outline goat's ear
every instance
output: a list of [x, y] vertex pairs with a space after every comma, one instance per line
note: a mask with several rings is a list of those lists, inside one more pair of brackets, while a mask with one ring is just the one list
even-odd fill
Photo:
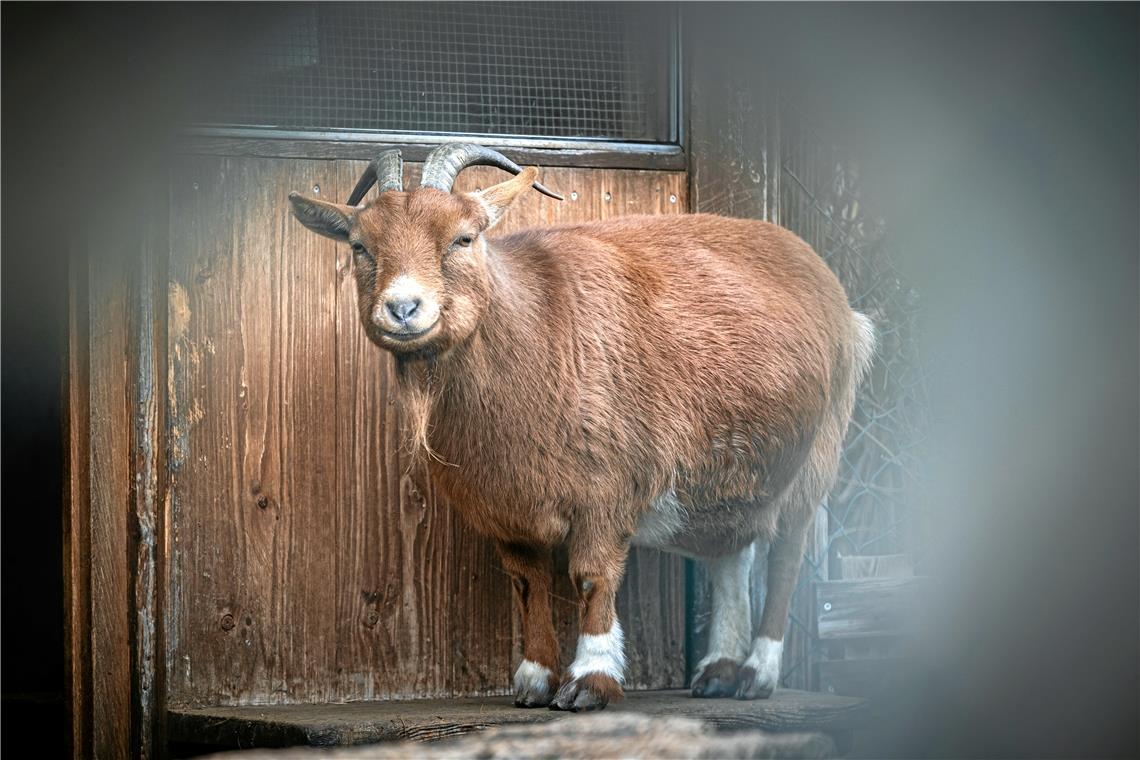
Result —
[[293, 191], [289, 196], [294, 216], [305, 226], [318, 234], [343, 242], [348, 240], [351, 216], [355, 209], [352, 207], [306, 197]]
[[488, 222], [484, 229], [489, 229], [495, 225], [518, 196], [531, 187], [537, 177], [538, 171], [535, 167], [528, 167], [515, 177], [507, 181], [488, 188], [480, 192], [474, 193], [474, 197], [479, 201], [488, 217]]

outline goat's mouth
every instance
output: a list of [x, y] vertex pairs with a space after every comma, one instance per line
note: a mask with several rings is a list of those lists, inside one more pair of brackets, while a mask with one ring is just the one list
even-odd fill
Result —
[[377, 331], [383, 339], [394, 341], [398, 343], [411, 343], [427, 337], [439, 327], [440, 321], [437, 319], [434, 323], [425, 329], [413, 332], [411, 331], [391, 331], [381, 328]]

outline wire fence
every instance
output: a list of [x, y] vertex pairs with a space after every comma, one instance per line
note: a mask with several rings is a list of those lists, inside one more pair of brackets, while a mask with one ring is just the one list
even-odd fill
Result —
[[781, 679], [792, 688], [816, 688], [811, 666], [824, 654], [812, 637], [812, 583], [841, 579], [851, 557], [900, 555], [910, 567], [920, 566], [924, 534], [923, 504], [914, 502], [923, 479], [922, 460], [929, 427], [926, 376], [920, 341], [921, 299], [895, 266], [886, 223], [863, 206], [859, 168], [806, 125], [793, 106], [783, 102], [781, 109], [779, 193], [779, 222], [805, 239], [821, 254], [846, 288], [852, 307], [873, 319], [879, 342], [871, 372], [858, 394], [836, 484], [816, 519], [826, 521], [826, 531], [819, 525], [816, 541], [809, 547], [793, 601], [788, 634], [805, 645], [790, 650]]
[[219, 125], [290, 129], [463, 133], [658, 141], [671, 139], [670, 72], [675, 56], [669, 42], [675, 15], [641, 4], [565, 2], [534, 3], [444, 2], [440, 3], [322, 3], [270, 4], [258, 15], [264, 19], [249, 42], [246, 60], [215, 112], [202, 115], [201, 121]]

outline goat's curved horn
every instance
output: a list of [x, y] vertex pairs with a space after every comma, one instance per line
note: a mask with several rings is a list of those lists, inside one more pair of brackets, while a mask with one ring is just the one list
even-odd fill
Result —
[[[422, 172], [421, 186], [434, 188], [447, 192], [451, 192], [455, 179], [464, 168], [477, 165], [485, 165], [494, 166], [516, 175], [522, 172], [521, 167], [498, 152], [475, 144], [455, 143], [446, 143], [433, 150], [426, 159]], [[545, 195], [562, 201], [564, 197], [547, 188], [539, 182], [534, 182], [532, 187]]]
[[369, 163], [352, 192], [347, 203], [351, 206], [357, 206], [371, 187], [379, 181], [379, 192], [393, 190], [402, 191], [402, 157], [399, 150], [394, 149], [384, 151], [379, 154]]

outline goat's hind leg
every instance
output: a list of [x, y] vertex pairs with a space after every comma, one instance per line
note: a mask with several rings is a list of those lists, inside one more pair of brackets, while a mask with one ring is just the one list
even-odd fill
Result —
[[798, 510], [782, 522], [777, 536], [772, 540], [768, 555], [767, 586], [759, 633], [753, 642], [751, 650], [741, 669], [736, 695], [738, 699], [768, 698], [778, 685], [782, 660], [783, 646], [791, 599], [794, 592], [802, 562], [807, 533], [813, 517], [811, 510]]
[[750, 545], [739, 552], [710, 560], [708, 565], [712, 583], [711, 615], [707, 653], [697, 665], [692, 684], [692, 696], [697, 697], [731, 697], [737, 692], [740, 667], [749, 653], [751, 633], [750, 577], [756, 545]]
[[521, 707], [539, 707], [549, 705], [558, 685], [558, 644], [551, 613], [550, 598], [552, 579], [552, 558], [550, 549], [501, 542], [498, 547], [505, 568], [513, 578], [514, 596], [523, 624], [524, 658], [514, 675], [515, 705]]

